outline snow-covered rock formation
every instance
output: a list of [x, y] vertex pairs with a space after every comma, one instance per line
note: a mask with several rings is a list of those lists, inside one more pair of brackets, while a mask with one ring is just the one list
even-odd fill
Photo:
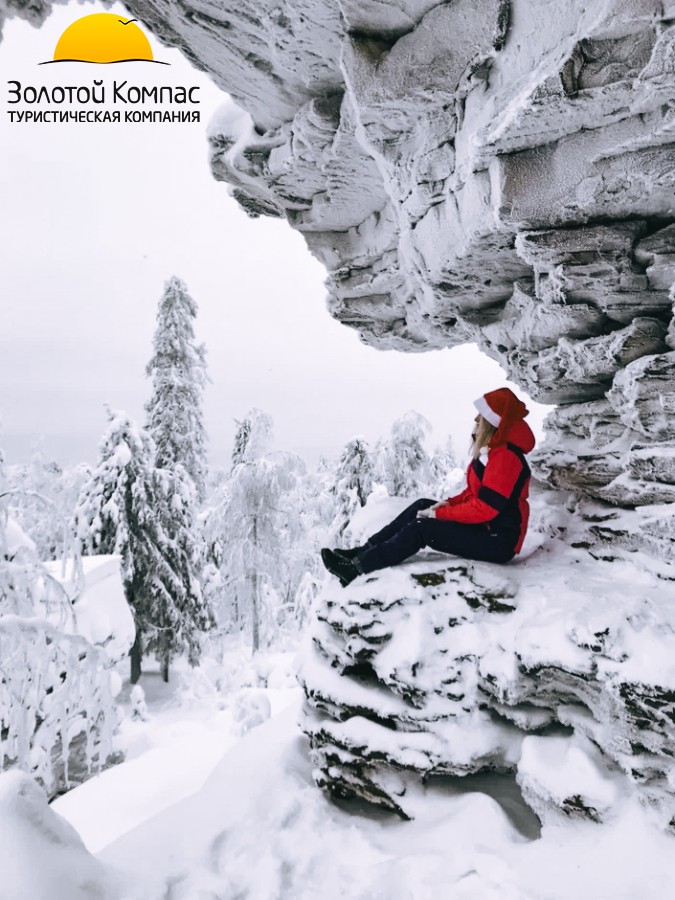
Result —
[[553, 484], [624, 506], [672, 502], [675, 485], [673, 438], [675, 335], [672, 286], [675, 274], [675, 181], [672, 164], [675, 87], [675, 4], [658, 0], [544, 3], [531, 0], [400, 0], [396, 3], [247, 0], [236, 5], [130, 0], [127, 7], [163, 39], [182, 48], [195, 64], [209, 71], [247, 113], [215, 120], [210, 133], [212, 170], [251, 214], [284, 216], [327, 268], [331, 313], [377, 347], [416, 350], [475, 341], [533, 398], [561, 405], [548, 424], [549, 440], [540, 457], [540, 472]]
[[[540, 454], [539, 472], [549, 483], [621, 506], [671, 503], [675, 492], [674, 385], [675, 176], [672, 164], [675, 91], [675, 3], [671, 0], [616, 0], [545, 2], [538, 0], [401, 0], [385, 4], [368, 0], [246, 0], [232, 5], [213, 0], [128, 0], [126, 8], [161, 40], [180, 49], [232, 96], [243, 112], [218, 116], [209, 130], [213, 175], [229, 183], [238, 202], [253, 215], [282, 216], [303, 234], [312, 253], [327, 266], [330, 312], [376, 347], [417, 351], [475, 341], [533, 398], [560, 405], [548, 423], [549, 440]], [[0, 15], [24, 15], [39, 23], [50, 4], [0, 0]]]
[[102, 555], [95, 556], [81, 556], [76, 565], [72, 560], [65, 568], [61, 561], [50, 561], [43, 563], [45, 572], [61, 586], [71, 605], [72, 621], [68, 623], [67, 630], [81, 635], [94, 645], [102, 649], [112, 665], [126, 658], [134, 642], [136, 630], [133, 616], [125, 595], [120, 567], [121, 559], [119, 555]]
[[543, 542], [531, 541], [524, 555], [505, 566], [467, 561], [432, 553], [395, 568], [361, 577], [345, 590], [332, 578], [319, 598], [314, 624], [302, 658], [300, 674], [307, 698], [302, 726], [310, 738], [317, 782], [335, 796], [360, 797], [406, 816], [415, 815], [417, 787], [432, 776], [461, 775], [488, 770], [514, 772], [526, 801], [544, 822], [581, 815], [594, 821], [610, 821], [620, 801], [636, 794], [663, 827], [675, 828], [675, 791], [672, 776], [675, 747], [675, 592], [646, 554], [637, 560], [607, 559], [589, 554], [571, 516], [565, 525], [559, 520]]

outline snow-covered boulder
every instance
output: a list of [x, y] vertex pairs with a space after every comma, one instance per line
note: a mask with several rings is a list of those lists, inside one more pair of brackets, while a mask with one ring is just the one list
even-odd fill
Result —
[[74, 570], [71, 562], [64, 569], [60, 561], [43, 563], [45, 568], [51, 578], [55, 579], [63, 588], [70, 602], [73, 614], [71, 629], [104, 650], [112, 663], [119, 661], [127, 655], [135, 639], [135, 622], [125, 596], [118, 555], [81, 556], [81, 569]]
[[627, 794], [619, 774], [609, 771], [606, 761], [589, 739], [578, 736], [550, 736], [544, 737], [531, 735], [524, 738], [517, 773], [517, 779], [527, 803], [545, 820], [551, 812], [567, 817], [583, 817], [599, 822], [610, 816], [622, 794]]
[[[515, 771], [526, 800], [543, 819], [552, 811], [606, 820], [616, 799], [634, 794], [657, 811], [662, 827], [675, 821], [675, 791], [671, 785], [672, 758], [675, 753], [675, 594], [667, 567], [616, 549], [611, 560], [588, 552], [582, 530], [557, 537], [543, 533], [532, 532], [522, 556], [502, 566], [428, 553], [395, 568], [360, 577], [346, 589], [329, 578], [315, 606], [315, 620], [303, 654], [300, 675], [307, 699], [302, 727], [310, 738], [317, 782], [335, 796], [358, 796], [409, 817], [414, 785], [434, 775], [461, 775], [488, 770]], [[544, 511], [535, 504], [535, 520], [545, 521]]]

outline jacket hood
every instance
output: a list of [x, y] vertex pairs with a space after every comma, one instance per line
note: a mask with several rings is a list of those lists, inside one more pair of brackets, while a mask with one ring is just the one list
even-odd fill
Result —
[[534, 448], [536, 441], [533, 433], [529, 426], [524, 420], [520, 419], [513, 424], [500, 443], [512, 443], [518, 446], [524, 453], [528, 453]]

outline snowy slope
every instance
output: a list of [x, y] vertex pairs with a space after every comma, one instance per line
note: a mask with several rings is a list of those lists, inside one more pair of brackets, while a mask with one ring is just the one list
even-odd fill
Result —
[[100, 863], [87, 852], [79, 836], [69, 823], [52, 811], [48, 805], [46, 795], [30, 776], [18, 771], [11, 771], [0, 774], [0, 900], [103, 900], [116, 900], [123, 896], [122, 882], [110, 868]]
[[545, 826], [540, 838], [533, 840], [535, 829], [505, 780], [486, 785], [509, 805], [510, 815], [485, 792], [463, 792], [463, 782], [449, 779], [424, 789], [416, 821], [407, 824], [386, 815], [370, 814], [357, 806], [341, 808], [329, 803], [313, 784], [306, 742], [297, 729], [298, 709], [295, 705], [252, 732], [227, 753], [202, 790], [121, 838], [98, 855], [100, 860], [130, 871], [145, 900], [164, 897], [169, 883], [173, 900], [246, 897], [255, 900], [306, 900], [313, 898], [356, 900], [432, 900], [443, 897], [485, 900], [500, 898], [541, 900], [662, 898], [675, 873], [672, 840], [657, 832], [638, 808], [627, 802], [611, 826], [576, 822], [566, 827]]
[[[149, 727], [149, 747], [136, 746], [136, 757], [78, 788], [48, 807], [43, 793], [28, 776], [14, 772], [0, 775], [0, 900], [86, 900], [235, 900], [339, 900], [498, 900], [665, 900], [675, 877], [672, 839], [656, 829], [647, 814], [629, 799], [621, 799], [610, 822], [600, 825], [586, 820], [540, 826], [525, 804], [513, 779], [502, 776], [433, 779], [415, 795], [416, 818], [411, 823], [356, 803], [332, 804], [314, 784], [307, 742], [298, 727], [299, 698], [238, 742], [227, 716], [205, 704], [197, 717], [192, 703], [173, 705]], [[546, 756], [525, 740], [521, 762], [533, 780], [543, 771], [550, 786], [550, 762], [558, 765], [557, 789], [564, 790], [571, 776], [577, 784], [580, 773], [595, 791], [602, 789], [602, 779], [564, 747], [555, 747]], [[101, 845], [122, 826], [124, 833], [93, 857], [57, 809], [79, 825], [88, 845]], [[285, 700], [271, 691], [272, 705]]]

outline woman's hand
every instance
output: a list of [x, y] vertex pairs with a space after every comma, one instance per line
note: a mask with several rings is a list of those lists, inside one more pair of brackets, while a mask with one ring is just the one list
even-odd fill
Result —
[[416, 519], [435, 518], [435, 506], [432, 506], [418, 511], [416, 515]]

